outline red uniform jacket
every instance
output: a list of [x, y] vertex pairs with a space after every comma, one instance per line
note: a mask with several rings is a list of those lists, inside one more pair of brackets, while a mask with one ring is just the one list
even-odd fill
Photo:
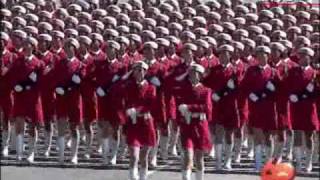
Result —
[[209, 127], [209, 123], [212, 111], [211, 94], [211, 90], [200, 83], [196, 86], [192, 86], [188, 79], [186, 79], [179, 83], [180, 89], [176, 92], [175, 97], [181, 96], [176, 107], [178, 107], [182, 104], [187, 105], [187, 110], [191, 113], [189, 117], [190, 119], [184, 117], [180, 111], [178, 118], [181, 132], [181, 136], [182, 146], [187, 149], [192, 148], [202, 150], [208, 150], [211, 148], [211, 144]]
[[[241, 81], [240, 88], [241, 92], [244, 97], [249, 97], [249, 124], [251, 127], [258, 128], [265, 130], [276, 130], [278, 126], [277, 119], [276, 115], [275, 92], [268, 91], [266, 87], [269, 81], [271, 83], [275, 86], [275, 91], [277, 90], [278, 77], [276, 71], [268, 65], [264, 66], [266, 67], [254, 66], [249, 67], [242, 82]], [[254, 93], [258, 98], [257, 102], [252, 101], [250, 97]]]
[[109, 121], [112, 125], [116, 126], [124, 123], [124, 119], [120, 117], [122, 117], [121, 113], [118, 108], [119, 104], [119, 96], [116, 94], [120, 93], [112, 89], [117, 89], [118, 84], [120, 83], [121, 77], [125, 72], [125, 69], [122, 63], [121, 63], [116, 59], [110, 62], [106, 60], [94, 63], [96, 64], [94, 75], [96, 78], [96, 88], [102, 88], [106, 95], [104, 96], [97, 96], [98, 102], [98, 119], [100, 120]]
[[212, 96], [213, 104], [213, 112], [212, 118], [213, 116], [217, 123], [223, 125], [227, 128], [240, 128], [240, 121], [238, 103], [238, 85], [240, 81], [240, 74], [237, 73], [241, 71], [239, 71], [236, 66], [235, 66], [230, 63], [225, 67], [218, 65], [210, 69], [210, 74], [202, 81], [207, 87], [211, 88], [214, 95]]
[[2, 55], [0, 61], [1, 66], [0, 73], [0, 111], [2, 111], [4, 116], [4, 121], [8, 121], [11, 115], [13, 103], [12, 94], [12, 89], [14, 85], [10, 80], [9, 73], [10, 70], [14, 61], [15, 61], [16, 57], [15, 55], [6, 49], [2, 52]]
[[[24, 57], [20, 57], [16, 60], [14, 62], [10, 71], [10, 81], [14, 82], [14, 87], [20, 86], [22, 90], [20, 91], [14, 91], [14, 96], [13, 117], [21, 117], [26, 118], [33, 123], [40, 123], [43, 121], [39, 87], [39, 80], [41, 76], [43, 69], [43, 65], [40, 60], [39, 60], [33, 55], [27, 59]], [[35, 80], [31, 80], [30, 75], [32, 74], [36, 74]]]
[[289, 70], [294, 67], [299, 66], [288, 58], [286, 59], [280, 60], [276, 65], [275, 63], [275, 67], [277, 70], [279, 77], [281, 80], [279, 84], [279, 86], [277, 94], [278, 94], [276, 100], [277, 112], [279, 127], [280, 129], [287, 128], [291, 129], [291, 121], [288, 117], [288, 99], [285, 90], [283, 79], [287, 77], [288, 73]]
[[[156, 87], [149, 83], [148, 81], [144, 80], [141, 84], [137, 84], [133, 79], [129, 79], [124, 85], [122, 89], [124, 90], [123, 96], [125, 104], [124, 109], [126, 110], [130, 108], [135, 108], [137, 112], [137, 117], [136, 124], [131, 118], [127, 118], [126, 127], [125, 131], [127, 136], [127, 141], [130, 146], [142, 146], [140, 145], [149, 146], [155, 146], [156, 142], [156, 134], [154, 121], [154, 117], [156, 117], [157, 113], [155, 110], [156, 108]], [[145, 116], [149, 113], [152, 116]]]
[[82, 107], [83, 115], [83, 119], [89, 122], [91, 122], [95, 120], [97, 116], [96, 98], [96, 94], [95, 92], [96, 88], [95, 79], [95, 72], [94, 74], [95, 69], [94, 60], [90, 53], [88, 53], [83, 56], [79, 55], [79, 61], [80, 59], [84, 66], [84, 71], [85, 73], [82, 80], [80, 87], [82, 99], [83, 106]]
[[167, 129], [168, 121], [167, 122], [166, 110], [164, 94], [164, 87], [163, 87], [165, 75], [166, 73], [166, 69], [168, 69], [168, 66], [156, 60], [152, 60], [149, 65], [149, 68], [146, 75], [146, 79], [149, 80], [147, 81], [157, 87], [157, 106], [156, 110], [157, 112], [156, 116], [154, 116], [155, 121], [158, 127], [163, 128], [163, 130]]
[[84, 72], [83, 71], [83, 66], [81, 62], [74, 56], [71, 61], [64, 58], [56, 62], [53, 70], [54, 80], [53, 82], [56, 88], [63, 88], [65, 94], [61, 95], [56, 93], [56, 102], [57, 118], [69, 118], [71, 123], [77, 124], [81, 123], [81, 105], [82, 107], [80, 92], [80, 85], [72, 82], [72, 76], [77, 75], [83, 77]]
[[[316, 97], [312, 94], [320, 90], [315, 88], [312, 92], [308, 93], [306, 89], [309, 83], [314, 84], [315, 77], [317, 72], [309, 66], [307, 68], [295, 67], [289, 70], [288, 77], [284, 79], [285, 83], [285, 88], [290, 101], [289, 112], [289, 117], [291, 120], [293, 130], [306, 130], [304, 131], [319, 130], [319, 124], [316, 106]], [[298, 96], [298, 102], [292, 102], [289, 97], [294, 94]]]
[[49, 120], [52, 119], [55, 113], [55, 96], [54, 89], [55, 87], [53, 83], [51, 83], [54, 79], [55, 78], [53, 75], [52, 70], [54, 67], [55, 61], [58, 59], [52, 52], [48, 51], [44, 52], [46, 53], [40, 54], [36, 56], [41, 60], [45, 67], [39, 83], [40, 83], [40, 87], [42, 104], [44, 117], [45, 120]]

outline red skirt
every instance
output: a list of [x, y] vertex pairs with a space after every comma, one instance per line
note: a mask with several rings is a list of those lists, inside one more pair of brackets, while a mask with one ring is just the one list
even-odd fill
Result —
[[5, 122], [9, 122], [10, 118], [12, 118], [13, 99], [11, 93], [9, 92], [10, 93], [1, 94], [0, 97], [0, 110], [1, 112], [2, 110], [4, 118], [3, 116]]
[[13, 118], [14, 117], [15, 118], [19, 117], [26, 118], [27, 122], [31, 123], [34, 125], [39, 124], [43, 124], [43, 117], [41, 100], [39, 95], [38, 92], [26, 91], [18, 93], [14, 93]]
[[192, 119], [191, 124], [181, 123], [180, 124], [180, 132], [182, 147], [185, 149], [190, 149], [201, 150], [206, 152], [210, 151], [212, 146], [208, 122], [207, 120], [201, 121], [198, 119]]
[[68, 93], [62, 96], [61, 95], [57, 95], [56, 102], [56, 108], [57, 116], [58, 120], [62, 118], [68, 118], [70, 122], [70, 123], [74, 123], [76, 125], [80, 125], [82, 122], [82, 103], [80, 95], [80, 93], [76, 91], [71, 91], [73, 92], [66, 92]]
[[88, 94], [82, 95], [82, 102], [83, 119], [88, 122], [90, 123], [96, 120], [97, 116], [97, 106], [96, 97], [94, 93], [94, 91], [92, 94]]
[[55, 106], [56, 101], [55, 100], [55, 96], [54, 92], [44, 92], [41, 94], [42, 106], [43, 110], [44, 118], [45, 121], [52, 120], [55, 114], [55, 110], [56, 104]]
[[127, 138], [127, 142], [129, 146], [134, 147], [139, 147], [143, 146], [154, 147], [156, 144], [156, 132], [153, 119], [150, 119], [146, 120], [142, 118], [137, 118], [137, 123], [133, 125], [129, 118], [128, 122], [125, 127], [125, 131]]

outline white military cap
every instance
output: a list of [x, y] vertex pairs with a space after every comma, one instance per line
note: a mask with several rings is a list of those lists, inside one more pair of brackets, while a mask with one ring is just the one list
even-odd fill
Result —
[[55, 30], [53, 31], [52, 32], [52, 36], [56, 38], [57, 37], [63, 39], [64, 39], [65, 36], [63, 32]]
[[149, 42], [145, 42], [143, 45], [143, 49], [148, 48], [157, 49], [158, 48], [158, 44], [156, 42], [152, 41], [147, 41]]
[[195, 44], [191, 43], [186, 43], [183, 45], [183, 49], [189, 49], [187, 50], [197, 51], [197, 46]]
[[256, 53], [262, 52], [263, 53], [270, 54], [271, 52], [270, 48], [266, 46], [257, 46], [256, 49]]
[[200, 46], [206, 49], [208, 49], [210, 47], [208, 42], [202, 39], [197, 39], [195, 42], [195, 44], [199, 47]]
[[1, 32], [1, 40], [3, 40], [8, 41], [9, 39], [9, 35], [7, 33], [3, 32]]
[[127, 37], [123, 36], [118, 36], [116, 39], [117, 42], [120, 43], [126, 44], [127, 47], [130, 43], [129, 39]]
[[120, 48], [120, 44], [117, 42], [113, 40], [108, 40], [107, 43], [107, 47], [111, 47], [117, 50], [121, 49]]
[[141, 60], [134, 62], [133, 67], [134, 68], [139, 68], [137, 67], [142, 68], [144, 68], [142, 69], [148, 70], [149, 68], [148, 64], [143, 61], [139, 61]]
[[67, 38], [65, 42], [69, 47], [70, 45], [74, 46], [74, 48], [78, 49], [80, 46], [78, 40], [74, 38], [68, 38], [68, 40]]
[[139, 35], [135, 34], [129, 34], [128, 37], [129, 39], [135, 41], [139, 43], [141, 43], [141, 37]]
[[88, 45], [88, 46], [91, 45], [92, 41], [88, 36], [82, 36], [84, 35], [80, 36], [79, 36], [78, 40], [80, 44], [81, 43]]
[[286, 49], [286, 47], [282, 44], [279, 42], [273, 42], [270, 44], [270, 48], [273, 49], [281, 51], [279, 52], [284, 52]]
[[191, 69], [202, 74], [205, 72], [205, 69], [202, 65], [198, 64], [192, 64], [191, 67]]
[[311, 48], [307, 47], [303, 47], [299, 49], [298, 52], [299, 54], [303, 54], [308, 55], [312, 57], [313, 57], [315, 53]]
[[97, 33], [92, 33], [91, 32], [90, 37], [92, 40], [97, 40], [101, 42], [103, 42], [104, 41], [102, 35]]
[[25, 32], [21, 30], [14, 30], [12, 33], [12, 35], [20, 38], [25, 39], [27, 36], [26, 32]]
[[30, 36], [28, 36], [25, 40], [25, 42], [30, 43], [32, 46], [37, 47], [38, 43], [38, 41], [34, 38]]
[[223, 44], [225, 45], [221, 45], [218, 49], [219, 52], [227, 51], [230, 52], [234, 52], [234, 47], [228, 44]]
[[52, 40], [52, 36], [48, 34], [40, 34], [38, 37], [39, 40], [42, 40], [51, 42]]

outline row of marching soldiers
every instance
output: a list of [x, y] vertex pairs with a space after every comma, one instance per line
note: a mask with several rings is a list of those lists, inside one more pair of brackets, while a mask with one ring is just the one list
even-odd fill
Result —
[[[279, 42], [273, 42], [268, 46], [257, 46], [246, 61], [242, 59], [236, 49], [243, 44], [223, 44], [219, 46], [216, 55], [211, 52], [209, 56], [198, 58], [198, 54], [209, 48], [209, 43], [203, 39], [182, 43], [176, 37], [161, 38], [143, 43], [141, 49], [137, 46], [141, 41], [140, 36], [133, 34], [104, 42], [103, 37], [95, 32], [90, 35], [64, 39], [64, 34], [53, 30], [52, 35], [40, 34], [37, 39], [26, 35], [24, 31], [14, 30], [10, 36], [1, 31], [1, 47], [0, 106], [1, 112], [3, 145], [2, 154], [8, 157], [10, 134], [14, 126], [16, 156], [18, 161], [23, 160], [23, 142], [26, 122], [30, 125], [28, 144], [29, 148], [26, 160], [32, 164], [34, 160], [39, 128], [44, 127], [45, 131], [46, 147], [45, 157], [50, 155], [54, 121], [57, 125], [57, 140], [59, 163], [64, 163], [65, 140], [66, 130], [70, 127], [71, 137], [71, 163], [78, 164], [79, 130], [82, 125], [86, 132], [86, 148], [85, 157], [89, 158], [95, 148], [93, 144], [93, 122], [98, 120], [98, 143], [102, 148], [103, 163], [116, 165], [117, 157], [123, 156], [124, 150], [118, 155], [120, 145], [127, 145], [130, 158], [129, 173], [130, 179], [147, 179], [148, 165], [157, 166], [157, 150], [160, 148], [160, 158], [166, 160], [169, 152], [174, 155], [178, 155], [177, 146], [182, 160], [182, 175], [185, 180], [191, 179], [193, 160], [195, 163], [197, 180], [202, 180], [204, 175], [204, 155], [215, 156], [217, 169], [231, 170], [233, 156], [236, 163], [240, 163], [242, 142], [246, 139], [253, 141], [249, 144], [249, 155], [255, 159], [255, 169], [260, 171], [264, 162], [270, 159], [281, 163], [285, 148], [290, 154], [293, 149], [297, 170], [311, 172], [313, 155], [319, 154], [315, 148], [319, 129], [319, 97], [320, 73], [315, 51], [308, 47], [300, 47], [290, 59], [286, 46]], [[129, 54], [119, 55], [123, 48], [129, 46], [135, 50]], [[140, 161], [140, 173], [137, 169]], [[14, 48], [8, 45], [15, 44]]]

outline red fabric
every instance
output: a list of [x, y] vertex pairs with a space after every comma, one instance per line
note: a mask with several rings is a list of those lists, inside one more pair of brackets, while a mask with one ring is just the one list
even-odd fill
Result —
[[177, 100], [177, 108], [181, 104], [186, 104], [190, 112], [195, 113], [205, 113], [207, 118], [207, 119], [202, 121], [198, 118], [192, 118], [191, 123], [187, 124], [184, 118], [180, 113], [178, 117], [179, 121], [178, 122], [180, 126], [181, 140], [183, 148], [188, 149], [194, 149], [206, 151], [210, 150], [212, 146], [210, 137], [209, 124], [210, 119], [212, 111], [211, 96], [211, 90], [201, 84], [199, 86], [193, 87], [187, 79], [180, 83], [180, 89], [176, 91], [175, 98], [179, 97], [179, 100]]
[[79, 58], [84, 65], [84, 67], [85, 75], [84, 75], [81, 83], [80, 88], [82, 99], [82, 104], [83, 120], [87, 121], [89, 123], [93, 122], [97, 117], [97, 100], [95, 92], [96, 87], [95, 80], [94, 72], [95, 70], [94, 61], [93, 57], [89, 54], [86, 55], [88, 56], [84, 57], [79, 56]]
[[[276, 130], [278, 127], [276, 116], [275, 93], [273, 93], [266, 98], [258, 100], [258, 102], [253, 102], [250, 100], [248, 100], [249, 116], [249, 126], [256, 128], [259, 128], [265, 130]], [[258, 66], [250, 66], [247, 71], [243, 80], [240, 85], [241, 92], [244, 97], [248, 97], [250, 93], [254, 93], [265, 89], [266, 83], [270, 80], [277, 81], [277, 73], [269, 66], [264, 69]]]
[[208, 87], [212, 89], [213, 93], [218, 93], [227, 87], [227, 84], [230, 79], [233, 79], [236, 88], [232, 91], [226, 96], [218, 95], [222, 98], [218, 101], [213, 103], [213, 113], [212, 117], [215, 117], [216, 123], [220, 124], [227, 128], [240, 128], [241, 123], [240, 122], [238, 99], [238, 84], [240, 80], [240, 74], [237, 73], [241, 71], [239, 71], [236, 66], [231, 65], [224, 68], [222, 65], [218, 65], [212, 68], [211, 68], [209, 76], [204, 80], [204, 84]]
[[[1, 61], [0, 78], [0, 111], [4, 113], [3, 114], [4, 121], [8, 122], [10, 118], [12, 115], [13, 99], [12, 94], [12, 89], [14, 85], [10, 80], [9, 76], [12, 65], [16, 58], [14, 54], [7, 50], [2, 51]], [[5, 73], [4, 69], [7, 69]]]
[[34, 124], [43, 122], [42, 108], [41, 104], [39, 86], [39, 80], [43, 69], [43, 65], [40, 60], [39, 61], [34, 55], [33, 58], [28, 61], [24, 58], [20, 57], [16, 60], [12, 66], [10, 78], [14, 85], [20, 84], [25, 81], [29, 79], [30, 73], [35, 72], [37, 73], [37, 82], [31, 86], [31, 90], [24, 90], [21, 92], [14, 92], [14, 96], [13, 117], [20, 117], [25, 118]]
[[138, 113], [145, 113], [150, 112], [152, 117], [148, 119], [145, 119], [141, 117], [137, 118], [137, 123], [134, 125], [129, 117], [126, 123], [126, 128], [125, 130], [127, 138], [127, 142], [129, 146], [147, 146], [154, 147], [156, 144], [156, 133], [154, 121], [153, 117], [157, 114], [155, 110], [156, 106], [156, 88], [152, 85], [146, 81], [141, 85], [139, 85], [132, 80], [129, 80], [124, 87], [124, 91], [125, 109], [134, 108], [136, 109]]
[[[308, 98], [299, 101], [295, 103], [290, 102], [289, 107], [289, 117], [291, 120], [293, 130], [305, 130], [303, 131], [319, 130], [319, 123], [316, 106], [316, 98]], [[285, 80], [285, 89], [288, 98], [290, 94], [295, 94], [302, 91], [306, 88], [307, 84], [311, 82], [311, 81], [315, 76], [316, 71], [310, 67], [304, 70], [300, 67], [295, 67], [289, 70], [288, 76]]]
[[53, 81], [54, 77], [52, 73], [53, 65], [54, 67], [55, 62], [58, 58], [54, 56], [53, 52], [48, 51], [47, 53], [42, 55], [38, 55], [39, 60], [41, 60], [45, 67], [39, 83], [40, 83], [41, 98], [43, 111], [44, 118], [45, 122], [47, 120], [52, 120], [54, 115], [55, 115], [55, 102], [56, 104], [55, 97], [54, 88], [55, 88], [52, 83], [48, 83], [52, 81]]
[[117, 126], [124, 123], [123, 121], [124, 121], [121, 117], [118, 110], [119, 102], [119, 96], [115, 95], [118, 93], [116, 90], [112, 90], [113, 88], [117, 89], [118, 88], [114, 85], [121, 82], [117, 81], [116, 83], [112, 82], [112, 80], [116, 74], [120, 77], [125, 73], [125, 69], [123, 64], [116, 60], [113, 62], [109, 62], [106, 60], [102, 61], [100, 61], [95, 63], [96, 65], [94, 75], [96, 78], [96, 83], [97, 83], [96, 87], [101, 87], [105, 89], [106, 92], [107, 88], [109, 90], [106, 95], [107, 96], [101, 97], [97, 96], [98, 108], [98, 119], [104, 121], [109, 121], [112, 125]]
[[278, 123], [279, 123], [279, 129], [283, 129], [287, 128], [292, 129], [291, 121], [288, 116], [288, 98], [286, 94], [284, 84], [283, 79], [287, 77], [288, 73], [289, 70], [294, 67], [298, 66], [299, 65], [292, 61], [288, 58], [289, 59], [284, 59], [278, 62], [275, 66], [276, 70], [277, 69], [279, 76], [282, 81], [279, 84], [278, 93], [276, 100]]
[[[149, 68], [147, 72], [146, 77], [147, 79], [154, 78], [152, 77], [158, 78], [161, 84], [158, 88], [157, 86], [157, 96], [156, 101], [157, 103], [156, 114], [154, 117], [156, 125], [163, 130], [165, 130], [166, 129], [168, 125], [168, 121], [166, 113], [166, 107], [165, 103], [164, 90], [163, 85], [166, 72], [166, 71], [169, 67], [167, 60], [165, 60], [161, 62], [157, 61], [152, 64], [149, 64]], [[153, 83], [150, 81], [149, 81], [149, 83]]]
[[[70, 91], [66, 89], [65, 90], [65, 94], [63, 95], [56, 95], [56, 110], [58, 119], [63, 118], [69, 118], [70, 122], [75, 124], [78, 125], [82, 122], [82, 111], [81, 113], [82, 106], [80, 94], [80, 87], [73, 87]], [[53, 76], [55, 77], [53, 82], [56, 88], [57, 87], [65, 87], [70, 86], [71, 81], [72, 77], [74, 74], [78, 74], [83, 77], [83, 68], [80, 61], [76, 58], [74, 60], [70, 62], [66, 59], [62, 59], [58, 61], [57, 62], [53, 70]]]

